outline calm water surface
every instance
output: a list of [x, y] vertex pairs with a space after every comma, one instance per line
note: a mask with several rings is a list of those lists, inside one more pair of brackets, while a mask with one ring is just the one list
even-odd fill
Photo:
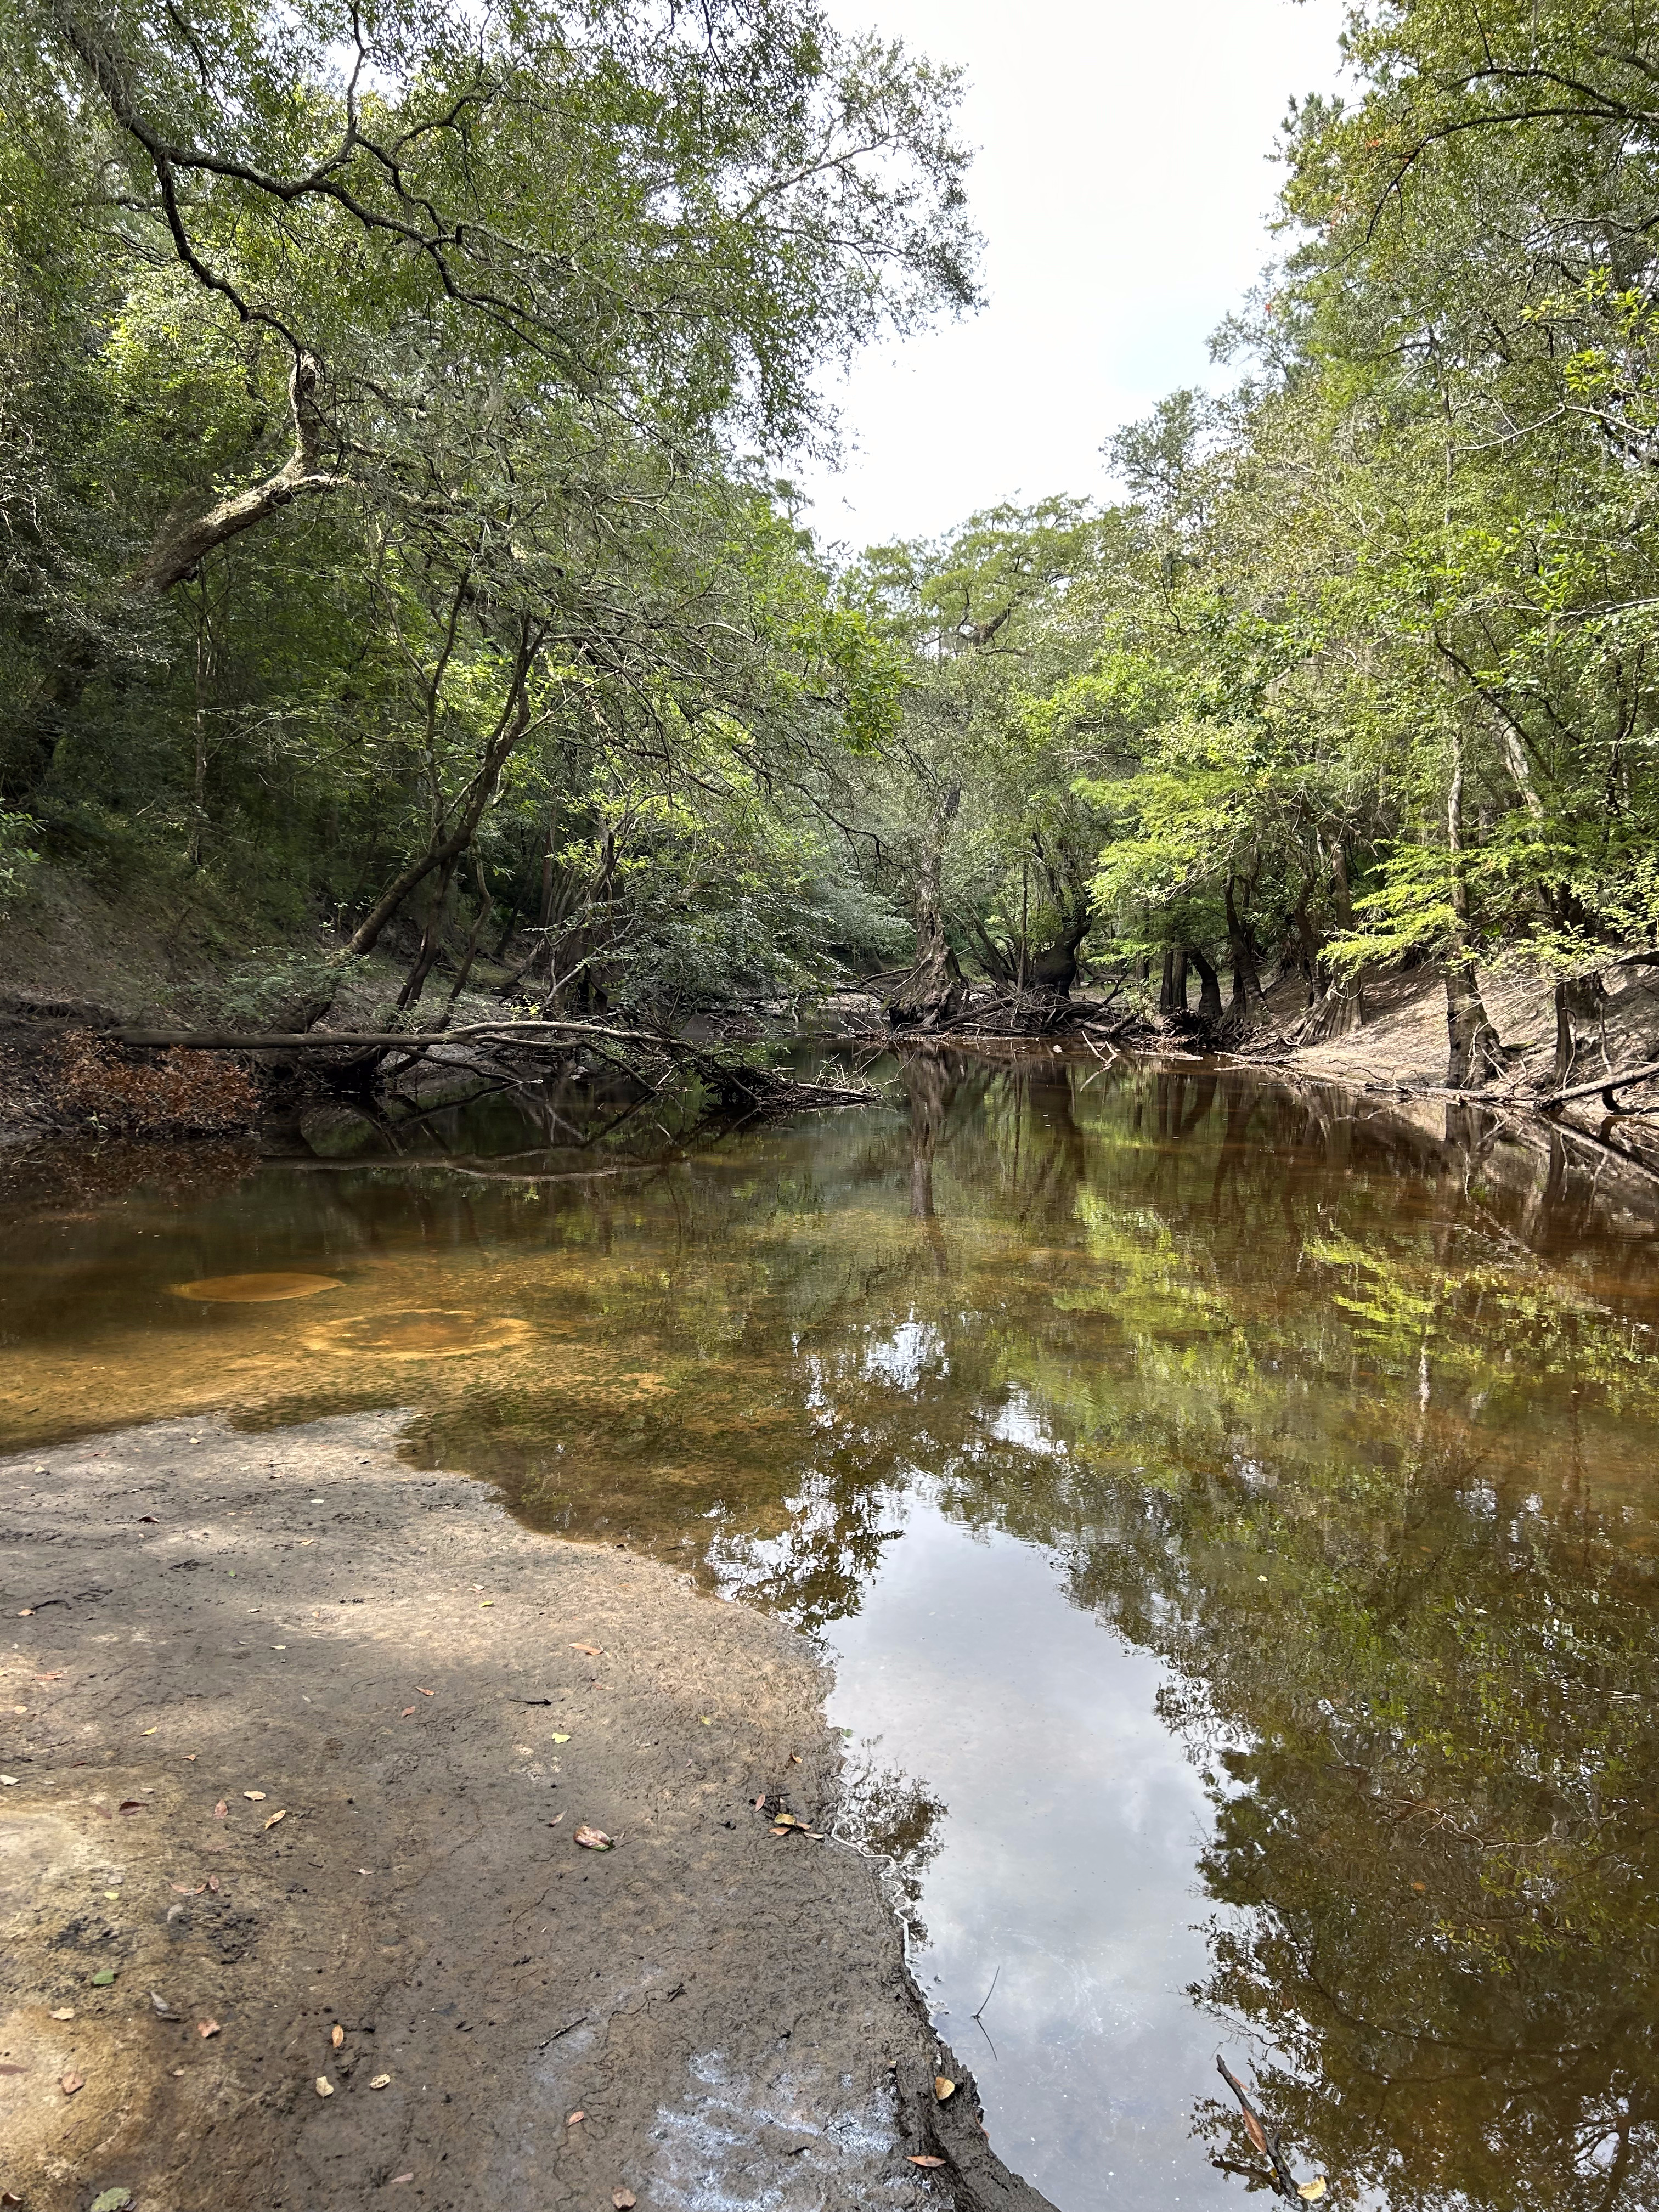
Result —
[[[1472, 2209], [1659, 2207], [1659, 1643], [1656, 1643], [1659, 1279], [1651, 1219], [1620, 1212], [1595, 1165], [1455, 1112], [1451, 1121], [1199, 1068], [915, 1060], [895, 1075], [890, 1107], [738, 1133], [648, 1168], [500, 1102], [404, 1129], [398, 1157], [82, 1156], [6, 1210], [0, 1439], [13, 1448], [156, 1415], [224, 1407], [251, 1425], [406, 1404], [411, 1457], [492, 1478], [534, 1526], [647, 1547], [811, 1631], [833, 1656], [855, 1781], [846, 1826], [894, 1857], [939, 2025], [980, 2075], [998, 2148], [1063, 2207], [1243, 2204], [1249, 2151], [1212, 2071], [1217, 2049], [1254, 2078], [1302, 2173], [1325, 2170], [1338, 2203]], [[198, 1304], [171, 1287], [202, 1277], [289, 1269], [333, 1276], [341, 1287], [289, 1304]]]

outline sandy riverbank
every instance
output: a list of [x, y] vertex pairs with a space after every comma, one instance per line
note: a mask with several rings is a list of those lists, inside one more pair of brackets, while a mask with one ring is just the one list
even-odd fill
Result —
[[[140, 2212], [271, 2208], [609, 2206], [623, 2191], [646, 2207], [1042, 2206], [987, 2148], [972, 2089], [920, 2012], [875, 1866], [849, 1846], [771, 1832], [779, 1799], [814, 1828], [834, 1829], [840, 1744], [823, 1723], [821, 1670], [799, 1638], [646, 1559], [526, 1532], [476, 1482], [413, 1470], [395, 1455], [396, 1419], [377, 1415], [240, 1435], [214, 1421], [166, 1422], [0, 1462], [4, 1527], [0, 1917], [6, 1960], [0, 2009], [0, 2184], [33, 2212], [82, 2212], [104, 2191], [129, 2190]], [[620, 1839], [611, 1852], [574, 1844], [585, 1823]], [[939, 2067], [964, 2086], [941, 2106], [931, 2085]]]

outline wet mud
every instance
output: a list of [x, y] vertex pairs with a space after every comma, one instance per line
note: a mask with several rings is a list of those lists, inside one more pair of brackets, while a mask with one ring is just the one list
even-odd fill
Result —
[[[414, 1469], [396, 1455], [397, 1416], [377, 1413], [247, 1436], [207, 1419], [157, 1423], [3, 1462], [3, 1802], [0, 1802], [0, 2135], [3, 2187], [38, 2212], [79, 2212], [107, 2191], [129, 2191], [141, 2212], [223, 2207], [503, 2206], [775, 2207], [1044, 2204], [988, 2151], [972, 2081], [926, 2025], [876, 1861], [835, 1838], [841, 1743], [823, 1722], [823, 1673], [799, 1636], [622, 1548], [568, 1543], [518, 1527], [477, 1481]], [[781, 1805], [823, 1837], [775, 1832]], [[576, 1844], [579, 1826], [616, 1839], [608, 1851]], [[933, 2088], [940, 2070], [961, 2085], [944, 2105]]]

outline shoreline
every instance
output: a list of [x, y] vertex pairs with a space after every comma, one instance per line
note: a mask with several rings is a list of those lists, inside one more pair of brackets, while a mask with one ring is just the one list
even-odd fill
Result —
[[[990, 2152], [972, 2081], [930, 2028], [877, 1866], [833, 1836], [841, 1741], [823, 1721], [824, 1670], [801, 1637], [643, 1557], [526, 1531], [472, 1478], [415, 1470], [395, 1455], [400, 1417], [384, 1413], [238, 1433], [218, 1417], [163, 1420], [0, 1461], [7, 1498], [4, 1785], [8, 1978], [0, 2048], [4, 2185], [34, 2212], [66, 2212], [125, 2189], [142, 2212], [209, 2212], [229, 2199], [285, 2207], [500, 2205], [722, 2207], [950, 2204], [1040, 2212], [1046, 2203]], [[825, 1838], [773, 1832], [780, 1803]], [[618, 1839], [611, 1851], [575, 1845], [585, 1824]], [[960, 2084], [945, 2104], [933, 2094], [938, 2072]]]

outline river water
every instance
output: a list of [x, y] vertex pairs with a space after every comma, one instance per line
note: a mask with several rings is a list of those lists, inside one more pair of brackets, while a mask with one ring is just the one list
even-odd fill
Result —
[[[1621, 1209], [1595, 1158], [1453, 1109], [1406, 1109], [1202, 1066], [1036, 1058], [1010, 1067], [937, 1056], [890, 1072], [890, 1104], [693, 1140], [645, 1167], [638, 1121], [579, 1148], [568, 1101], [447, 1110], [358, 1152], [349, 1126], [286, 1158], [85, 1150], [4, 1204], [0, 1443], [13, 1449], [144, 1418], [223, 1409], [252, 1427], [367, 1407], [408, 1406], [410, 1456], [490, 1478], [533, 1526], [647, 1548], [807, 1629], [832, 1658], [853, 1781], [843, 1826], [893, 1859], [938, 2025], [981, 2081], [996, 2148], [1063, 2208], [1242, 2204], [1252, 2154], [1213, 2060], [1249, 2078], [1301, 2176], [1329, 2175], [1330, 2202], [1397, 2208], [1659, 2206], [1659, 1280], [1652, 1219]], [[253, 1304], [179, 1294], [203, 1279], [288, 1272], [326, 1278], [314, 1295]]]

